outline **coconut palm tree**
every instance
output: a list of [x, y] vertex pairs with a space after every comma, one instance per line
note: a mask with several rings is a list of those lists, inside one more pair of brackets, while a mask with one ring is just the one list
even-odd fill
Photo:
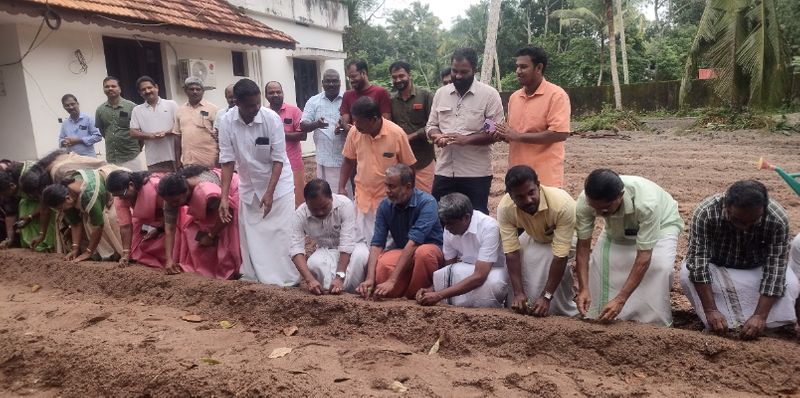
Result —
[[698, 30], [687, 58], [679, 99], [681, 106], [685, 106], [687, 97], [691, 86], [691, 80], [701, 62], [714, 69], [716, 77], [712, 82], [715, 92], [728, 103], [731, 108], [738, 109], [744, 105], [765, 108], [777, 107], [786, 99], [789, 76], [789, 60], [786, 43], [782, 36], [776, 13], [775, 0], [706, 0], [706, 6], [698, 26]]

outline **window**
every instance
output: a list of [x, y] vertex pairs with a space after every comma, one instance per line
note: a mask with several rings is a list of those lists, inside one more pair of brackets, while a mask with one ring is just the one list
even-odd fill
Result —
[[236, 51], [232, 51], [232, 62], [233, 72], [234, 76], [240, 76], [244, 77], [248, 76], [246, 65], [246, 58], [244, 52]]

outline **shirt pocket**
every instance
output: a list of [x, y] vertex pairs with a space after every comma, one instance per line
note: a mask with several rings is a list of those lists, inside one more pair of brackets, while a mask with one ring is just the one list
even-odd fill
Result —
[[386, 151], [379, 154], [380, 157], [379, 164], [381, 166], [380, 173], [384, 174], [387, 169], [392, 166], [396, 165], [398, 162], [397, 153], [393, 151]]
[[475, 132], [482, 131], [485, 123], [485, 109], [475, 105], [462, 105], [462, 107], [458, 112], [456, 116], [457, 118], [457, 123], [469, 132]]
[[268, 137], [258, 137], [255, 143], [254, 154], [254, 158], [258, 161], [266, 164], [270, 164], [272, 162], [272, 158], [271, 154], [272, 150], [270, 142]]

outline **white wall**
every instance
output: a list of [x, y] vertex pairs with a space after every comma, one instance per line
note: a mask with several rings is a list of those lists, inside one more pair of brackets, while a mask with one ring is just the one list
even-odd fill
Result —
[[[25, 82], [24, 72], [20, 64], [10, 66], [0, 67], [1, 79], [5, 94], [0, 93], [0, 119], [2, 123], [0, 129], [0, 158], [6, 158], [18, 160], [35, 159], [37, 154], [35, 144], [31, 136], [32, 127]], [[0, 25], [0, 64], [10, 63], [19, 60], [21, 54], [16, 25], [11, 24]]]
[[[293, 25], [295, 21], [308, 25], [320, 27], [326, 29], [342, 32], [349, 23], [347, 10], [345, 6], [336, 1], [326, 0], [274, 0], [270, 1], [258, 0], [229, 0], [233, 5], [242, 7], [267, 16], [289, 20]], [[290, 34], [291, 33], [276, 26], [267, 25]]]

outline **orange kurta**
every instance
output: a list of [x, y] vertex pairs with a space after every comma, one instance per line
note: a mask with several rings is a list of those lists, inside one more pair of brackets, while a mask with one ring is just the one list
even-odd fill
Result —
[[[524, 88], [513, 93], [509, 99], [508, 108], [508, 122], [511, 128], [521, 133], [532, 133], [548, 131], [568, 134], [570, 130], [570, 117], [571, 111], [569, 98], [566, 92], [559, 86], [543, 80], [533, 95], [529, 96], [525, 94]], [[565, 155], [564, 142], [559, 142], [551, 144], [529, 144], [517, 142], [512, 142], [509, 146], [509, 168], [518, 165], [527, 165], [533, 168], [536, 172], [542, 185], [557, 187], [563, 187], [563, 164]]]

